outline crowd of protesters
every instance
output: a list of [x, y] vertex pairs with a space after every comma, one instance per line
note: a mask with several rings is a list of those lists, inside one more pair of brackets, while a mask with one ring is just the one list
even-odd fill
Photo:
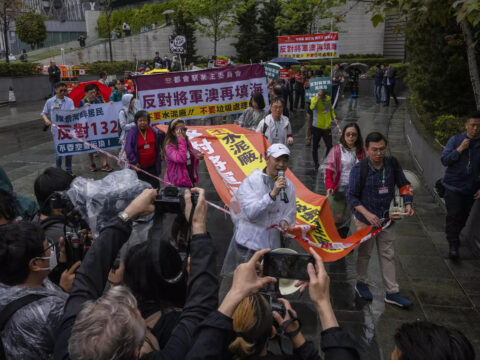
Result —
[[[368, 266], [373, 247], [377, 247], [385, 291], [384, 302], [403, 308], [412, 307], [412, 302], [401, 294], [396, 278], [394, 245], [396, 225], [389, 223], [389, 209], [397, 188], [404, 205], [403, 216], [414, 216], [412, 188], [397, 159], [386, 155], [388, 140], [382, 133], [372, 132], [363, 139], [360, 128], [355, 122], [344, 125], [338, 145], [333, 145], [331, 130], [335, 116], [334, 103], [341, 88], [341, 68], [335, 69], [332, 96], [321, 90], [309, 101], [305, 96], [309, 77], [318, 76], [302, 67], [298, 77], [271, 85], [269, 107], [260, 93], [251, 94], [250, 107], [237, 119], [237, 124], [263, 134], [270, 144], [265, 154], [266, 168], [254, 170], [242, 183], [232, 199], [231, 210], [235, 229], [225, 259], [219, 284], [214, 243], [207, 229], [207, 203], [204, 189], [197, 188], [199, 163], [205, 156], [189, 143], [185, 120], [171, 120], [165, 133], [151, 126], [149, 113], [139, 108], [133, 96], [124, 90], [122, 80], [116, 83], [110, 101], [123, 103], [119, 113], [120, 155], [137, 168], [137, 177], [150, 185], [106, 224], [95, 238], [89, 230], [88, 219], [81, 219], [82, 229], [78, 234], [89, 247], [81, 261], [72, 260], [71, 237], [75, 230], [67, 220], [67, 210], [58, 195], [72, 186], [71, 157], [66, 159], [66, 172], [61, 168], [61, 158], [56, 159], [57, 168], [48, 168], [33, 182], [36, 203], [15, 193], [5, 173], [0, 172], [0, 358], [19, 359], [321, 359], [320, 351], [302, 334], [302, 321], [288, 300], [279, 298], [285, 312], [273, 311], [271, 296], [265, 289], [274, 288], [279, 279], [263, 275], [262, 257], [273, 249], [286, 246], [283, 235], [294, 227], [296, 217], [295, 186], [285, 175], [290, 161], [293, 133], [289, 118], [290, 112], [304, 112], [310, 135], [315, 170], [319, 170], [318, 146], [322, 138], [326, 146], [323, 171], [327, 196], [335, 224], [341, 237], [348, 237], [352, 217], [357, 231], [370, 226], [383, 231], [358, 246], [356, 293], [368, 302], [374, 300], [368, 284]], [[480, 113], [474, 113], [467, 118], [466, 131], [450, 139], [441, 157], [448, 169], [443, 182], [447, 193], [447, 235], [452, 260], [458, 258], [459, 236], [474, 200], [480, 198]], [[460, 332], [424, 321], [403, 324], [395, 333], [392, 359], [475, 359], [474, 350], [468, 339]], [[308, 293], [321, 324], [321, 349], [325, 359], [360, 359], [357, 340], [340, 327], [331, 304], [330, 281], [320, 256], [310, 248], [314, 261], [303, 270], [310, 281], [298, 285]], [[154, 239], [146, 235], [118, 261], [120, 250], [132, 235], [132, 229], [151, 215], [162, 218], [162, 237]], [[155, 206], [164, 164], [163, 185], [176, 186], [183, 195], [183, 205], [168, 222], [167, 210]], [[48, 100], [42, 114], [46, 126], [51, 125], [51, 111], [56, 108], [71, 110], [75, 107], [66, 94], [66, 85], [57, 81], [54, 96]], [[269, 340], [282, 337], [291, 341], [293, 354], [270, 353]], [[87, 86], [80, 107], [104, 102], [97, 86]], [[382, 75], [382, 88], [397, 101], [394, 92], [394, 77], [387, 67]], [[111, 171], [105, 156], [101, 154], [103, 171]], [[157, 52], [154, 63], [162, 61]], [[91, 155], [91, 168], [96, 167]]]

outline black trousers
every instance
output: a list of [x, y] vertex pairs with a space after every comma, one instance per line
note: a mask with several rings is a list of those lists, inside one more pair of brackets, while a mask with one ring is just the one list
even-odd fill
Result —
[[446, 221], [446, 238], [449, 243], [459, 243], [459, 236], [461, 231], [465, 225], [474, 202], [473, 194], [471, 195], [467, 195], [462, 193], [451, 191], [446, 189], [445, 200], [447, 210]]
[[390, 101], [390, 97], [393, 97], [395, 101], [396, 104], [398, 104], [398, 100], [395, 93], [395, 84], [390, 84], [392, 85], [386, 85], [386, 105], [389, 105]]
[[299, 108], [304, 109], [305, 107], [305, 89], [296, 89], [295, 92], [295, 97], [294, 108], [298, 108], [299, 98], [301, 107]]
[[312, 126], [312, 154], [315, 166], [317, 168], [319, 164], [318, 155], [318, 147], [321, 139], [323, 138], [324, 142], [326, 146], [326, 151], [325, 156], [327, 156], [329, 152], [332, 147], [332, 136], [331, 129], [320, 129]]
[[[143, 172], [137, 171], [137, 175], [138, 179], [146, 182], [150, 184], [151, 184], [152, 188], [156, 189], [160, 189], [160, 184], [159, 180], [147, 175]], [[152, 167], [141, 169], [153, 175], [158, 176], [155, 166]]]

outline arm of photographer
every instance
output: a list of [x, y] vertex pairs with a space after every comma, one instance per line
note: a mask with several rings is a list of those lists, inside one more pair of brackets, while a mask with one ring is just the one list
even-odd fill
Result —
[[[153, 352], [141, 358], [143, 359], [184, 359], [192, 344], [194, 333], [198, 326], [218, 305], [218, 282], [215, 269], [216, 267], [215, 250], [210, 236], [206, 231], [206, 224], [207, 204], [205, 198], [205, 191], [194, 187], [191, 191], [198, 192], [199, 195], [192, 222], [191, 259], [190, 266], [188, 292], [186, 303], [181, 314], [179, 322], [169, 339], [165, 347], [160, 352]], [[190, 193], [186, 191], [185, 196], [186, 204], [191, 204], [189, 199]], [[187, 207], [186, 214], [190, 212]]]
[[[199, 326], [195, 342], [187, 356], [187, 360], [209, 360], [229, 358], [228, 353], [228, 347], [235, 337], [233, 326], [232, 316], [236, 308], [243, 298], [256, 292], [267, 284], [276, 280], [270, 277], [258, 277], [257, 272], [261, 267], [259, 260], [270, 249], [265, 249], [255, 253], [249, 262], [239, 265], [235, 271], [232, 287], [217, 311], [211, 313], [203, 323]], [[316, 260], [316, 269], [310, 264], [308, 270], [310, 281], [310, 296], [319, 314], [323, 331], [321, 343], [322, 350], [325, 354], [325, 360], [359, 360], [360, 358], [354, 342], [349, 335], [340, 328], [333, 312], [329, 296], [329, 279], [320, 256], [312, 250], [312, 253]], [[302, 334], [298, 332], [292, 339], [295, 355], [304, 360], [314, 360], [321, 359], [312, 342], [305, 341]], [[284, 320], [276, 313], [275, 318], [280, 321]], [[291, 332], [291, 328], [286, 330]]]
[[[68, 343], [76, 317], [85, 302], [91, 300], [95, 300], [102, 295], [106, 285], [109, 272], [120, 248], [129, 238], [132, 229], [131, 222], [125, 223], [117, 216], [108, 227], [104, 228], [86, 255], [79, 269], [77, 270], [71, 293], [66, 303], [61, 325], [58, 330], [56, 343], [54, 351], [55, 359], [69, 359], [68, 350]], [[147, 189], [142, 192], [125, 210], [131, 219], [143, 214], [150, 213], [154, 211], [153, 201], [158, 193], [153, 189]]]

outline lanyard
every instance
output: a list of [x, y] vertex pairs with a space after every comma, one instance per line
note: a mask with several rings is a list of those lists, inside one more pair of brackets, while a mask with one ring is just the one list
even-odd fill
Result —
[[274, 120], [275, 129], [276, 133], [275, 137], [278, 137], [279, 125], [279, 121]]
[[145, 143], [147, 143], [147, 139], [146, 141], [148, 129], [148, 127], [146, 131], [145, 129], [145, 133], [144, 135], [140, 129], [139, 130], [139, 131], [141, 135], [144, 140]]
[[[382, 187], [385, 187], [385, 163], [383, 166], [382, 175], [382, 180], [381, 178], [382, 183]], [[370, 163], [370, 161], [368, 164], [372, 170], [372, 171], [377, 172], [377, 171]]]

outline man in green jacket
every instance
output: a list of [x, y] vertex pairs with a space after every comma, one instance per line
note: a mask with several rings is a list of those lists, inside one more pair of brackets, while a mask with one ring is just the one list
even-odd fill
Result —
[[321, 138], [323, 138], [326, 148], [326, 152], [325, 156], [328, 154], [332, 146], [331, 121], [336, 117], [331, 102], [331, 98], [324, 91], [320, 90], [314, 98], [312, 98], [310, 108], [313, 112], [312, 131], [313, 144], [312, 145], [312, 153], [315, 167], [315, 171], [318, 171], [319, 166], [318, 153], [318, 148]]

